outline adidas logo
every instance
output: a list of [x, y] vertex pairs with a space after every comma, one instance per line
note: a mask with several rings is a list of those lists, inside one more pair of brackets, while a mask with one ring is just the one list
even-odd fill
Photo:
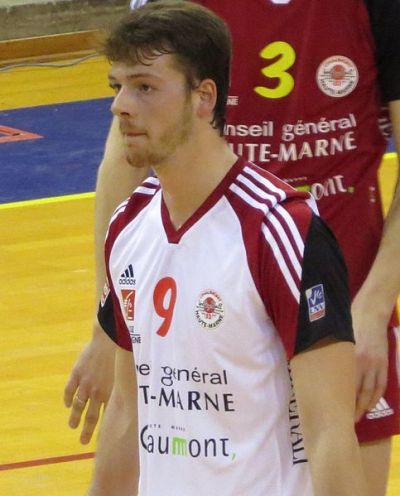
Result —
[[367, 419], [371, 420], [389, 416], [394, 414], [394, 410], [390, 407], [386, 400], [382, 397], [378, 402], [376, 406], [366, 414]]
[[119, 281], [118, 281], [120, 285], [125, 285], [132, 286], [136, 284], [136, 281], [134, 277], [134, 273], [132, 264], [129, 264], [129, 265], [126, 269], [120, 276]]

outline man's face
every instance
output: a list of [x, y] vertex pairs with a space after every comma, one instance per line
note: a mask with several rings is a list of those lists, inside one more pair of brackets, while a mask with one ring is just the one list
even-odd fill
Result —
[[170, 158], [180, 146], [186, 142], [192, 131], [194, 114], [192, 105], [191, 92], [188, 88], [184, 74], [173, 65], [173, 55], [166, 54], [158, 56], [145, 65], [141, 64], [130, 65], [120, 62], [113, 63], [109, 76], [110, 85], [117, 92], [111, 108], [112, 112], [118, 117], [128, 160], [131, 165], [137, 167], [157, 167]]

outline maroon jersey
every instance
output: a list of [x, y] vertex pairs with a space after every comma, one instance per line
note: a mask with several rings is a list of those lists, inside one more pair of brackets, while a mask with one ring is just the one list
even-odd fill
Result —
[[361, 0], [339, 0], [332, 2], [317, 0], [254, 0], [247, 2], [245, 9], [242, 2], [202, 0], [203, 4], [211, 8], [226, 19], [233, 33], [233, 72], [228, 107], [227, 137], [235, 151], [281, 177], [297, 188], [311, 191], [318, 201], [320, 213], [333, 229], [342, 247], [349, 267], [351, 293], [355, 294], [365, 279], [377, 251], [383, 224], [381, 202], [377, 180], [377, 171], [387, 143], [379, 127], [380, 108], [373, 40], [367, 10]]
[[[225, 18], [233, 34], [233, 67], [226, 134], [235, 151], [291, 183], [294, 187], [312, 192], [317, 200], [321, 215], [332, 227], [342, 247], [349, 270], [350, 287], [353, 298], [371, 268], [382, 235], [383, 217], [377, 174], [387, 144], [382, 133], [390, 127], [387, 117], [380, 114], [380, 98], [386, 102], [400, 99], [400, 3], [396, 0], [195, 0]], [[358, 438], [363, 443], [398, 433], [400, 416], [395, 331], [393, 327], [388, 331], [389, 349], [389, 374], [387, 390], [374, 409], [367, 413], [357, 425]], [[391, 326], [398, 322], [393, 315]], [[136, 0], [137, 6], [147, 0]]]

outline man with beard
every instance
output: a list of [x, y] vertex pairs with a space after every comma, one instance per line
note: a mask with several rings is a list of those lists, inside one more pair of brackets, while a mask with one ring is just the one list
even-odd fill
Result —
[[[381, 114], [381, 104], [388, 104], [396, 143], [400, 141], [400, 119], [399, 2], [394, 0], [325, 2], [321, 0], [260, 0], [246, 1], [202, 0], [201, 2], [225, 18], [233, 33], [234, 53], [232, 82], [228, 105], [228, 122], [225, 132], [235, 151], [289, 182], [296, 188], [311, 191], [318, 201], [320, 213], [333, 229], [342, 247], [349, 270], [353, 320], [357, 344], [357, 427], [371, 495], [384, 496], [390, 460], [391, 437], [400, 431], [399, 385], [396, 370], [396, 337], [397, 315], [393, 312], [400, 285], [399, 264], [392, 263], [399, 258], [400, 189], [396, 189], [389, 214], [384, 225], [378, 182], [378, 169], [387, 144], [381, 130], [388, 130], [387, 109]], [[112, 384], [113, 351], [96, 320], [94, 327], [94, 338], [78, 359], [66, 389], [66, 404], [72, 407], [70, 426], [77, 427], [87, 401], [88, 405], [81, 441], [88, 442], [98, 419], [101, 404], [107, 401]], [[100, 295], [104, 279], [103, 242], [108, 220], [117, 204], [141, 182], [149, 171], [127, 168], [120, 135], [114, 121], [108, 140], [104, 159], [99, 170], [96, 205], [97, 288]], [[147, 2], [136, 0], [136, 6]]]
[[334, 237], [315, 211], [315, 203], [310, 194], [296, 190], [253, 163], [235, 155], [223, 136], [230, 70], [230, 35], [225, 23], [208, 9], [182, 0], [162, 1], [136, 9], [113, 30], [105, 43], [105, 53], [112, 64], [108, 79], [116, 94], [111, 108], [118, 121], [127, 160], [134, 169], [151, 166], [154, 172], [113, 214], [105, 243], [107, 278], [98, 315], [100, 324], [116, 345], [114, 386], [102, 423], [90, 496], [189, 496], [248, 494], [255, 496], [365, 496], [365, 485], [354, 427], [355, 388], [354, 349], [345, 266]]

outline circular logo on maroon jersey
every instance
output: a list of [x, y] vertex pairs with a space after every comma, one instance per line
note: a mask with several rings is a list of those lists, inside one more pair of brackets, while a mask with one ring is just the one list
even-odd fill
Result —
[[318, 86], [322, 92], [331, 97], [344, 97], [351, 93], [357, 85], [359, 78], [358, 70], [354, 62], [345, 56], [338, 55], [336, 56], [332, 56], [324, 60], [319, 66], [317, 70], [316, 78]]
[[202, 327], [209, 329], [213, 329], [220, 325], [224, 317], [224, 311], [222, 299], [220, 297], [217, 293], [211, 290], [207, 290], [200, 295], [196, 308], [195, 313], [197, 320]]

